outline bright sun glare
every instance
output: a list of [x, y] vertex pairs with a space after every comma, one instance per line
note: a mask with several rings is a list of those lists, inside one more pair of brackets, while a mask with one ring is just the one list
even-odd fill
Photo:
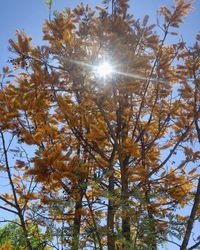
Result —
[[103, 62], [103, 63], [97, 66], [96, 71], [98, 76], [104, 78], [104, 79], [112, 74], [113, 70], [111, 65], [107, 62]]

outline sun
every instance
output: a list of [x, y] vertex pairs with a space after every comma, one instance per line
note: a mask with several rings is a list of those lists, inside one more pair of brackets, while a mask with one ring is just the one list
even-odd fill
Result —
[[103, 63], [98, 65], [97, 67], [96, 65], [96, 73], [98, 77], [106, 79], [104, 78], [106, 78], [112, 75], [113, 71], [113, 69], [111, 65], [107, 62], [103, 62]]

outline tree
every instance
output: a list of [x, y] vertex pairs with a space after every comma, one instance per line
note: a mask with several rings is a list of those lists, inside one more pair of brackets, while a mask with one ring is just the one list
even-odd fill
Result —
[[[21, 31], [16, 31], [17, 41], [10, 40], [10, 50], [16, 54], [11, 61], [14, 68], [14, 81], [2, 86], [0, 100], [2, 104], [0, 123], [1, 134], [10, 133], [18, 139], [18, 143], [31, 146], [34, 153], [29, 167], [22, 161], [27, 168], [25, 176], [32, 176], [38, 185], [37, 194], [38, 203], [37, 218], [46, 227], [49, 222], [56, 223], [58, 244], [54, 248], [61, 246], [75, 250], [84, 248], [105, 249], [157, 249], [158, 245], [169, 240], [172, 234], [184, 241], [179, 245], [182, 250], [187, 249], [194, 222], [199, 216], [200, 191], [198, 166], [200, 153], [193, 145], [200, 143], [200, 129], [199, 120], [200, 108], [199, 69], [200, 65], [199, 34], [193, 48], [188, 48], [183, 41], [169, 45], [164, 44], [168, 35], [177, 35], [176, 31], [192, 7], [192, 1], [175, 0], [175, 5], [170, 8], [162, 7], [159, 12], [160, 18], [158, 25], [163, 34], [156, 33], [155, 25], [148, 24], [148, 15], [141, 21], [128, 14], [128, 0], [104, 1], [105, 8], [97, 7], [97, 14], [88, 7], [82, 4], [73, 10], [68, 9], [55, 14], [54, 18], [46, 21], [43, 29], [46, 45], [34, 47], [31, 43], [31, 38]], [[181, 216], [181, 209], [187, 206], [191, 206], [191, 213], [186, 217]], [[113, 61], [113, 66], [108, 70], [105, 66], [108, 60]], [[97, 66], [104, 62], [104, 72], [100, 72]], [[200, 245], [198, 241], [190, 249]], [[111, 13], [108, 11], [111, 4]]]

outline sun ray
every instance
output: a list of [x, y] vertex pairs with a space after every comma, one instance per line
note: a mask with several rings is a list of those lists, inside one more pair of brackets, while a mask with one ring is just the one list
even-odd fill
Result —
[[155, 82], [160, 83], [165, 83], [167, 82], [156, 78], [151, 77], [147, 77], [137, 74], [125, 72], [119, 71], [114, 69], [116, 68], [111, 66], [111, 64], [105, 61], [102, 64], [96, 65], [91, 64], [80, 61], [75, 60], [71, 59], [67, 59], [67, 61], [81, 66], [89, 68], [93, 70], [97, 76], [103, 78], [105, 81], [107, 77], [108, 77], [115, 74], [124, 76], [140, 80]]

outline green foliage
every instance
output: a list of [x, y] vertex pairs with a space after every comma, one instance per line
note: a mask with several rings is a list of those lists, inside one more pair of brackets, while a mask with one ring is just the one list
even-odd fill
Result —
[[[13, 250], [19, 250], [24, 247], [24, 249], [27, 245], [26, 239], [24, 235], [24, 232], [22, 228], [18, 223], [17, 221], [13, 221], [6, 224], [0, 228], [0, 246], [4, 245], [5, 243], [9, 243], [13, 248]], [[34, 250], [44, 249], [48, 249], [46, 248], [44, 248], [44, 243], [42, 239], [41, 237], [40, 239], [39, 229], [34, 223], [28, 225], [28, 229], [29, 235], [31, 235], [30, 239], [32, 246]]]
[[23, 231], [21, 227], [16, 223], [18, 222], [11, 222], [13, 223], [9, 223], [0, 228], [0, 246], [8, 242], [16, 248], [13, 249], [18, 249], [22, 246], [26, 246], [26, 242], [23, 235]]

